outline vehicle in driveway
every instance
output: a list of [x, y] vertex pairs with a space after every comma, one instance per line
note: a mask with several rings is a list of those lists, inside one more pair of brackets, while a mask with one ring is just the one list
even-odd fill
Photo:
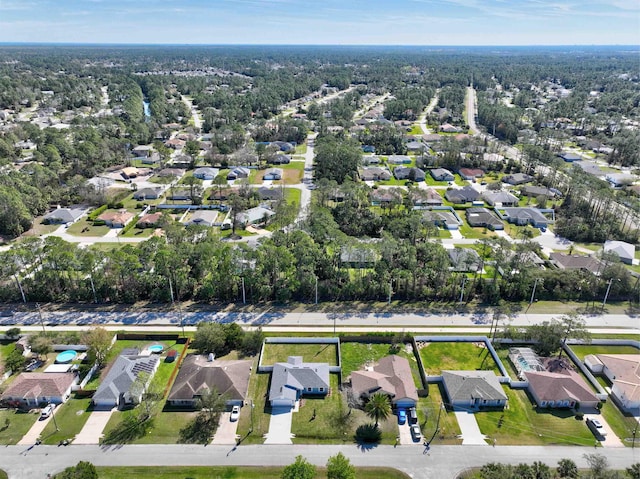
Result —
[[413, 407], [409, 409], [408, 414], [410, 424], [415, 424], [418, 422], [418, 418], [416, 409], [417, 408]]
[[237, 406], [233, 406], [230, 417], [230, 421], [237, 421], [239, 418], [240, 411], [240, 407], [236, 405]]
[[420, 441], [422, 437], [420, 428], [417, 424], [413, 424], [410, 428], [411, 435], [414, 442], [416, 442]]
[[398, 412], [398, 424], [400, 424], [401, 425], [406, 423], [406, 411], [403, 409], [399, 409]]
[[586, 422], [588, 426], [594, 434], [595, 436], [600, 437], [604, 437], [608, 434], [607, 433], [602, 424], [599, 420], [591, 418], [588, 418]]
[[46, 407], [41, 410], [40, 420], [45, 419], [49, 417], [53, 412], [55, 408], [55, 404], [48, 404]]

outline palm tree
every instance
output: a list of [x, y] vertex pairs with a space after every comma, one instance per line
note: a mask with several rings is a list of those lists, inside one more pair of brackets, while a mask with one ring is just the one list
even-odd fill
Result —
[[377, 428], [380, 420], [386, 420], [391, 413], [391, 405], [387, 395], [380, 393], [375, 393], [370, 397], [368, 402], [365, 407], [365, 413], [374, 420]]

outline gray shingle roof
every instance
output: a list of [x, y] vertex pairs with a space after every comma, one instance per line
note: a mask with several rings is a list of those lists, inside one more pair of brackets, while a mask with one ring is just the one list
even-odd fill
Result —
[[484, 400], [506, 400], [507, 397], [494, 372], [492, 371], [442, 371], [442, 376], [451, 402], [460, 401], [464, 401], [477, 398]]
[[100, 402], [113, 401], [116, 405], [121, 395], [126, 398], [131, 398], [131, 388], [139, 375], [144, 372], [151, 375], [155, 372], [159, 359], [156, 355], [137, 357], [120, 355], [112, 365], [107, 375], [101, 383], [93, 397], [93, 402]]
[[271, 386], [269, 392], [269, 400], [288, 399], [295, 401], [297, 395], [297, 391], [303, 391], [307, 388], [324, 388], [327, 392], [329, 388], [329, 365], [326, 363], [304, 363], [300, 357], [290, 357], [287, 363], [275, 363], [274, 366], [271, 379]]

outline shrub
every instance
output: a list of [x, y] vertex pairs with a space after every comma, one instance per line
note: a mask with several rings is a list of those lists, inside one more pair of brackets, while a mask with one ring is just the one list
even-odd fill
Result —
[[355, 437], [358, 442], [371, 443], [378, 443], [381, 439], [382, 433], [379, 427], [374, 424], [366, 424], [358, 427], [356, 431]]
[[100, 214], [107, 210], [108, 206], [109, 205], [102, 205], [94, 210], [88, 215], [88, 219], [92, 221], [96, 219]]

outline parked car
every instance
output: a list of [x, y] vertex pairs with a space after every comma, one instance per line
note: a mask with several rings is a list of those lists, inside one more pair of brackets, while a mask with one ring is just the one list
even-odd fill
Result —
[[408, 412], [409, 420], [410, 424], [415, 424], [418, 422], [418, 418], [416, 409], [415, 407], [411, 407]]
[[398, 424], [400, 424], [401, 425], [406, 423], [406, 411], [402, 409], [399, 409], [398, 412]]
[[591, 418], [588, 418], [586, 422], [588, 426], [594, 434], [598, 437], [604, 437], [608, 434], [607, 433], [602, 424], [599, 420]]
[[230, 417], [230, 421], [237, 421], [239, 418], [240, 411], [240, 407], [236, 405], [237, 406], [233, 406]]
[[40, 419], [45, 419], [49, 417], [53, 412], [55, 408], [55, 404], [49, 404], [45, 407], [41, 411]]
[[411, 435], [413, 440], [416, 442], [420, 441], [422, 437], [420, 428], [417, 424], [413, 424], [410, 428]]

